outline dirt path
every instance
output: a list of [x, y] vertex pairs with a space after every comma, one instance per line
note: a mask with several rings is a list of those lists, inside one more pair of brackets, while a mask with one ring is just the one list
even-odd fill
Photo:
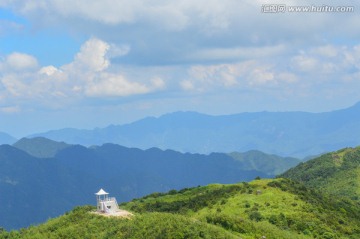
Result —
[[125, 210], [119, 209], [118, 211], [114, 212], [107, 213], [97, 212], [92, 212], [92, 213], [103, 216], [108, 217], [114, 217], [129, 218], [133, 216], [133, 214]]

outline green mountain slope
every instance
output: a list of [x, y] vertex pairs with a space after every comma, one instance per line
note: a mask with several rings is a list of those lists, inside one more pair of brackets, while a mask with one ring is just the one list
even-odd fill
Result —
[[186, 188], [178, 191], [172, 190], [167, 193], [155, 193], [128, 203], [122, 203], [122, 208], [132, 211], [134, 215], [131, 219], [109, 218], [89, 213], [95, 208], [90, 206], [80, 207], [58, 218], [52, 219], [43, 224], [18, 231], [8, 232], [3, 231], [0, 238], [148, 238], [241, 238], [245, 239], [262, 238], [271, 239], [292, 238], [296, 239], [311, 238], [349, 238], [354, 239], [360, 237], [360, 209], [353, 203], [322, 196], [316, 191], [307, 189], [301, 184], [285, 179], [270, 179], [266, 180], [256, 180], [249, 183], [242, 183], [225, 185], [217, 184], [193, 188]]
[[164, 213], [150, 213], [138, 214], [131, 219], [109, 218], [89, 213], [94, 207], [79, 207], [61, 217], [53, 219], [42, 225], [19, 231], [14, 231], [7, 233], [0, 234], [0, 238], [28, 238], [35, 239], [70, 238], [86, 238], [107, 239], [116, 238], [137, 239], [142, 238], [146, 239], [169, 238], [206, 238], [235, 239], [236, 237], [222, 228], [218, 227], [183, 216]]
[[251, 150], [243, 153], [235, 152], [229, 153], [228, 155], [242, 163], [243, 169], [250, 170], [255, 170], [267, 173], [269, 175], [277, 175], [284, 172], [290, 168], [295, 166], [299, 164], [301, 160], [291, 157], [282, 157], [275, 155], [267, 154], [260, 151], [255, 150]]
[[318, 189], [328, 194], [336, 196], [345, 196], [360, 203], [360, 147], [355, 148], [347, 148], [334, 152], [326, 154], [301, 164], [289, 170], [280, 176], [292, 179], [301, 182], [310, 187]]
[[127, 209], [138, 212], [149, 212], [153, 211], [162, 212], [180, 213], [196, 219], [220, 226], [244, 238], [259, 238], [264, 235], [268, 238], [360, 238], [360, 210], [355, 203], [322, 196], [316, 191], [307, 189], [301, 184], [293, 182], [287, 179], [268, 180], [256, 180], [249, 183], [243, 183], [231, 185], [211, 185], [177, 192], [173, 191], [166, 195], [154, 194], [142, 199], [133, 201], [123, 206]]

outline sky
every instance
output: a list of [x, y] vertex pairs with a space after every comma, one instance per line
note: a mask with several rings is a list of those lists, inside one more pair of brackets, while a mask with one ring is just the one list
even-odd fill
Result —
[[[142, 0], [0, 0], [0, 130], [19, 138], [30, 134], [68, 127], [88, 129], [110, 125], [127, 123], [149, 116], [156, 116], [177, 111], [194, 111], [214, 115], [264, 111], [294, 111], [323, 112], [349, 107], [360, 100], [360, 1], [286, 0], [165, 0], [146, 1]], [[294, 12], [293, 7], [311, 7], [311, 12]], [[330, 12], [330, 7], [338, 12]]]

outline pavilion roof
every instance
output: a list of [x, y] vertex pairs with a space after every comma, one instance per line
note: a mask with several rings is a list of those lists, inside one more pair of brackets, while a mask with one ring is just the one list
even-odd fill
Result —
[[110, 193], [105, 192], [102, 188], [99, 190], [100, 191], [94, 194], [98, 195], [107, 195]]

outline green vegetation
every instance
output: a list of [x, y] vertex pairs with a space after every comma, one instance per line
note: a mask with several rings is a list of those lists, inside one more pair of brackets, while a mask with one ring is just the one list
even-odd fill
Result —
[[267, 173], [269, 175], [277, 175], [284, 172], [290, 168], [298, 165], [301, 161], [298, 159], [291, 157], [282, 157], [275, 155], [270, 154], [266, 154], [260, 151], [252, 150], [244, 153], [234, 152], [227, 155], [242, 163], [242, 168], [248, 170], [255, 170]]
[[360, 210], [352, 200], [338, 200], [333, 197], [323, 196], [313, 189], [308, 189], [303, 185], [287, 179], [280, 178], [278, 179], [259, 179], [251, 182], [225, 185], [214, 184], [203, 187], [187, 188], [178, 191], [173, 189], [167, 193], [154, 193], [142, 198], [121, 204], [121, 208], [134, 212], [134, 216], [129, 219], [123, 218], [104, 217], [91, 213], [94, 207], [88, 206], [76, 208], [72, 211], [58, 218], [52, 219], [43, 224], [16, 231], [7, 232], [0, 229], [0, 239], [25, 238], [238, 238], [249, 239], [266, 237], [268, 239], [292, 238], [296, 239], [311, 238], [360, 238]]
[[0, 227], [0, 239], [33, 238], [199, 238], [286, 239], [303, 239], [307, 238], [328, 239], [355, 239], [360, 238], [360, 205], [359, 200], [360, 148], [347, 148], [333, 153], [326, 154], [302, 164], [292, 169], [275, 179], [262, 179], [258, 177], [250, 183], [245, 182], [234, 184], [213, 184], [201, 187], [187, 188], [180, 190], [171, 190], [167, 193], [154, 193], [139, 199], [135, 199], [130, 202], [121, 204], [121, 208], [131, 211], [135, 215], [130, 218], [103, 217], [90, 212], [95, 208], [91, 206], [78, 207], [62, 216], [51, 220], [41, 225], [8, 232]]
[[338, 197], [346, 197], [359, 203], [360, 203], [360, 147], [355, 148], [347, 148], [331, 153], [325, 154], [317, 158], [301, 164], [296, 167], [289, 170], [280, 176], [304, 183], [307, 187], [318, 189], [324, 193]]
[[222, 227], [243, 238], [259, 238], [264, 235], [268, 238], [359, 238], [360, 232], [358, 226], [360, 222], [360, 211], [354, 203], [321, 196], [317, 191], [308, 189], [301, 184], [285, 179], [276, 179], [274, 180], [255, 180], [250, 183], [243, 183], [231, 185], [213, 185], [183, 190], [176, 192], [172, 191], [165, 195], [159, 195], [155, 194], [123, 205], [127, 209], [137, 212], [151, 211], [166, 212], [174, 212], [212, 224]]
[[148, 213], [138, 214], [131, 219], [119, 218], [109, 218], [90, 213], [94, 208], [89, 206], [85, 207], [79, 207], [61, 217], [50, 220], [46, 223], [35, 227], [31, 227], [17, 231], [7, 232], [3, 231], [0, 235], [0, 239], [15, 238], [26, 238], [39, 239], [44, 238], [48, 239], [57, 238], [94, 238], [98, 239], [102, 238], [106, 239], [117, 238], [135, 239], [142, 238], [150, 239], [185, 238], [210, 238], [229, 239], [236, 238], [235, 236], [223, 229], [203, 222], [179, 215], [163, 213]]

